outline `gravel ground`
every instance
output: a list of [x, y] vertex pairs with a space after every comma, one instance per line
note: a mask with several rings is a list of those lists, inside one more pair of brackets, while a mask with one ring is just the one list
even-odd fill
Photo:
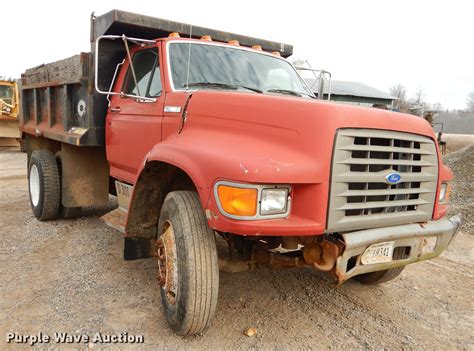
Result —
[[455, 175], [454, 180], [452, 183], [453, 191], [450, 201], [451, 205], [449, 210], [450, 214], [461, 213], [464, 219], [463, 230], [472, 234], [474, 234], [474, 179], [474, 144], [473, 144], [448, 155], [444, 158], [444, 163], [451, 168]]
[[[123, 240], [118, 232], [105, 226], [99, 218], [107, 209], [90, 210], [86, 218], [41, 222], [34, 219], [29, 206], [25, 171], [27, 158], [16, 150], [0, 150], [0, 195], [1, 259], [0, 333], [3, 339], [0, 349], [18, 349], [19, 344], [5, 344], [6, 332], [27, 334], [67, 332], [92, 336], [97, 332], [116, 334], [143, 335], [145, 343], [140, 345], [122, 344], [90, 344], [93, 348], [150, 349], [342, 349], [457, 349], [474, 350], [474, 313], [472, 304], [474, 243], [472, 228], [463, 230], [448, 250], [440, 258], [408, 266], [397, 280], [378, 286], [366, 286], [350, 281], [337, 288], [327, 277], [311, 269], [276, 271], [262, 269], [236, 274], [221, 274], [218, 309], [213, 327], [202, 336], [184, 338], [175, 336], [167, 327], [163, 314], [152, 260], [123, 261], [122, 256]], [[472, 203], [472, 187], [470, 195], [458, 193], [464, 187], [456, 183], [452, 198]], [[65, 345], [50, 343], [39, 347], [88, 348], [87, 343]], [[242, 331], [254, 326], [258, 333], [252, 337], [245, 336]], [[452, 158], [450, 165], [459, 164]], [[473, 184], [467, 178], [463, 184]], [[466, 211], [472, 214], [472, 207]]]

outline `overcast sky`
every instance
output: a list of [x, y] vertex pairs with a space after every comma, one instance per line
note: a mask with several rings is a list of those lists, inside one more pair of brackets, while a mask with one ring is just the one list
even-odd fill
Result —
[[0, 52], [0, 75], [18, 77], [26, 68], [68, 57], [83, 51], [90, 51], [89, 34], [89, 16], [94, 11], [98, 16], [114, 8], [286, 43], [294, 45], [294, 56], [309, 60], [313, 68], [323, 68], [333, 73], [333, 79], [362, 82], [384, 91], [399, 82], [407, 87], [409, 95], [414, 95], [418, 89], [423, 89], [427, 101], [433, 103], [439, 102], [446, 108], [464, 108], [467, 94], [474, 89], [474, 2], [469, 0], [433, 1], [349, 1], [326, 0], [322, 1], [260, 1], [256, 0], [222, 1], [172, 1], [129, 1], [115, 0], [92, 1], [88, 0], [74, 1], [16, 1], [3, 2], [1, 19], [2, 41]]

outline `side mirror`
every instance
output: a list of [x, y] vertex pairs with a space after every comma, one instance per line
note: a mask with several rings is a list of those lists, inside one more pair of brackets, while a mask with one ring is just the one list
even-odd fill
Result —
[[[111, 81], [110, 86], [108, 91], [102, 90], [99, 84], [99, 74], [100, 70], [99, 63], [99, 58], [101, 54], [100, 49], [100, 42], [103, 40], [114, 40], [121, 39], [123, 42], [126, 51], [127, 57], [130, 63], [131, 72], [136, 85], [138, 85], [133, 64], [130, 53], [128, 42], [144, 45], [145, 44], [152, 44], [156, 41], [151, 40], [132, 38], [127, 37], [124, 35], [119, 36], [117, 35], [104, 35], [97, 38], [95, 45], [95, 75], [94, 77], [95, 89], [99, 94], [106, 95], [110, 106], [110, 99], [109, 99], [111, 95], [118, 95], [122, 97], [126, 97], [135, 99], [139, 102], [155, 102], [157, 99], [144, 96], [128, 94], [123, 93], [111, 92], [117, 75], [120, 68], [124, 64], [125, 58], [121, 62], [117, 64], [113, 77]], [[104, 57], [107, 54], [103, 53]]]

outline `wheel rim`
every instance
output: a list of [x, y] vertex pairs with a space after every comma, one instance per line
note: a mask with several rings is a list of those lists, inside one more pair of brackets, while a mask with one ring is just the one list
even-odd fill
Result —
[[37, 206], [39, 202], [40, 188], [40, 183], [38, 170], [36, 165], [32, 165], [31, 170], [30, 168], [29, 185], [30, 195], [33, 206]]
[[156, 250], [158, 266], [157, 273], [157, 279], [162, 289], [164, 290], [166, 298], [171, 305], [175, 304], [177, 299], [178, 277], [176, 250], [175, 237], [173, 227], [171, 221], [166, 221], [163, 227], [163, 232], [156, 244], [157, 248]]

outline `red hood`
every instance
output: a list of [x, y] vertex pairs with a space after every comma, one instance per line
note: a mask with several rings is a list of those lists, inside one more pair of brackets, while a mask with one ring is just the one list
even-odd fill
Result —
[[267, 181], [276, 172], [280, 182], [303, 183], [328, 182], [334, 140], [337, 130], [341, 128], [365, 128], [395, 130], [419, 134], [434, 138], [433, 130], [426, 121], [419, 117], [377, 109], [356, 107], [310, 99], [272, 95], [223, 91], [197, 91], [192, 96], [187, 111], [188, 118], [182, 134], [173, 142], [191, 143], [195, 146], [196, 158], [200, 144], [204, 148], [204, 152], [223, 165], [219, 175], [224, 178], [236, 179], [236, 169], [244, 179], [240, 180], [252, 182]]
[[411, 115], [379, 109], [345, 105], [319, 100], [277, 95], [221, 91], [198, 91], [193, 94], [192, 102], [189, 107], [188, 112], [197, 115], [234, 120], [246, 123], [276, 127], [293, 130], [303, 137], [313, 137], [332, 132], [340, 128], [365, 128], [393, 130], [419, 134], [434, 138], [434, 134], [430, 124], [420, 117]]

